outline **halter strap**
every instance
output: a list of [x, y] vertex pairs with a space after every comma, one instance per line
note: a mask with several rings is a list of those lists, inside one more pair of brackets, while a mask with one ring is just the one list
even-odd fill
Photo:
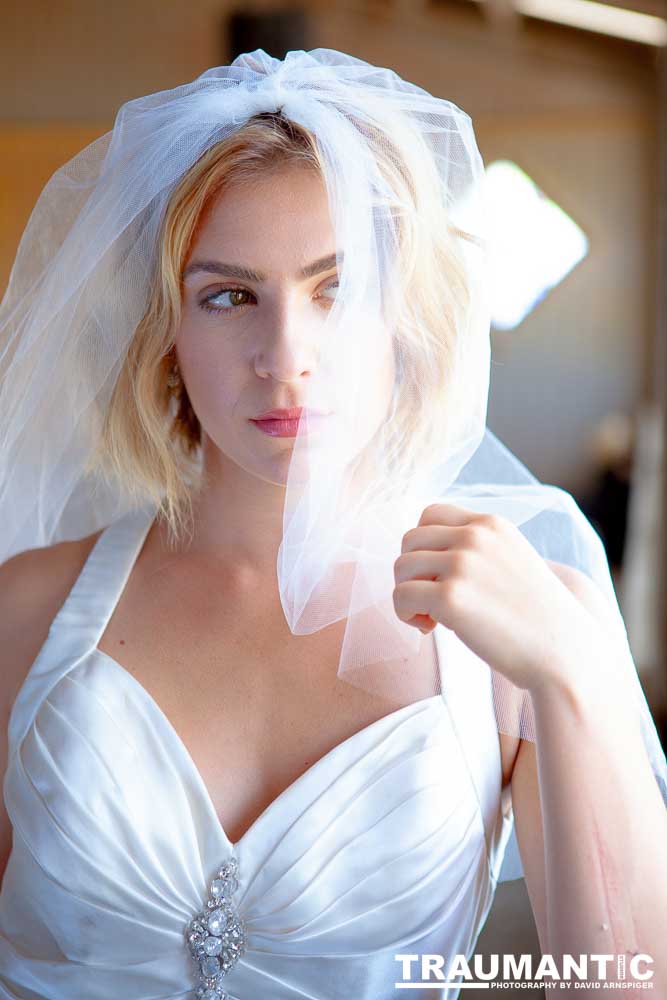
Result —
[[8, 736], [10, 756], [20, 744], [32, 723], [41, 704], [57, 682], [96, 646], [120, 598], [155, 516], [156, 508], [151, 506], [131, 510], [109, 525], [102, 531], [89, 553], [73, 586], [51, 624], [47, 637], [22, 684], [10, 714]]

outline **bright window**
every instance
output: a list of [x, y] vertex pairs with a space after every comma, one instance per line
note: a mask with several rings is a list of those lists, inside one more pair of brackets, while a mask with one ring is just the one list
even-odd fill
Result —
[[491, 309], [493, 326], [502, 330], [514, 329], [535, 308], [536, 304], [570, 272], [588, 253], [588, 240], [583, 231], [559, 206], [545, 195], [524, 171], [511, 161], [499, 160], [486, 167], [487, 204], [490, 214]]

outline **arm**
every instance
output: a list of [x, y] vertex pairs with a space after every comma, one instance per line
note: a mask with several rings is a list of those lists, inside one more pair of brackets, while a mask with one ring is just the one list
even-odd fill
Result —
[[[512, 795], [518, 841], [543, 953], [559, 958], [563, 954], [625, 954], [628, 967], [632, 953], [648, 953], [654, 960], [653, 990], [607, 990], [607, 996], [667, 996], [667, 958], [663, 950], [667, 927], [667, 814], [637, 727], [629, 727], [627, 707], [619, 686], [614, 684], [603, 654], [599, 663], [592, 654], [585, 663], [573, 663], [570, 670], [547, 675], [568, 678], [560, 683], [550, 681], [532, 692], [538, 743], [522, 741], [512, 775]], [[605, 599], [587, 578], [571, 568], [552, 563], [551, 567], [567, 587], [607, 629], [613, 625]], [[615, 959], [606, 976], [617, 979]]]

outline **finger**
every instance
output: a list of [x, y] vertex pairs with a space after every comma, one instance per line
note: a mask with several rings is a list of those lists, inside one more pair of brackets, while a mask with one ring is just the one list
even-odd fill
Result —
[[395, 611], [400, 620], [407, 622], [417, 615], [428, 615], [435, 621], [441, 621], [442, 610], [441, 605], [441, 585], [440, 581], [408, 580], [397, 585], [393, 592], [393, 600]]
[[402, 553], [415, 550], [444, 550], [455, 544], [460, 533], [460, 527], [454, 527], [437, 524], [420, 526], [408, 530], [403, 536], [401, 549]]
[[402, 554], [394, 563], [394, 573], [395, 583], [398, 584], [411, 579], [432, 580], [440, 579], [442, 574], [446, 572], [445, 557], [441, 551], [432, 551], [416, 550]]
[[443, 503], [436, 503], [428, 506], [424, 509], [418, 523], [419, 525], [440, 524], [445, 524], [450, 526], [463, 525], [468, 524], [478, 516], [476, 512], [453, 504]]
[[426, 635], [428, 632], [432, 632], [435, 627], [438, 623], [429, 615], [414, 615], [407, 624], [409, 625], [413, 625]]
[[428, 615], [417, 614], [406, 623], [418, 628], [424, 634], [431, 633], [438, 623]]

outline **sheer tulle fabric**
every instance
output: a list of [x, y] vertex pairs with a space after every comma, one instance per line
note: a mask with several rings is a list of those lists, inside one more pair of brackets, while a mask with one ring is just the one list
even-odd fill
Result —
[[[113, 128], [55, 173], [39, 198], [22, 239], [0, 311], [0, 511], [3, 523], [0, 559], [23, 549], [86, 535], [126, 513], [136, 502], [117, 484], [85, 474], [86, 463], [98, 441], [112, 391], [134, 333], [146, 309], [164, 211], [177, 182], [202, 154], [260, 112], [277, 112], [312, 131], [318, 144], [340, 260], [338, 294], [318, 333], [318, 366], [303, 404], [334, 412], [316, 434], [303, 418], [294, 445], [285, 494], [283, 538], [275, 569], [286, 620], [294, 634], [306, 634], [340, 620], [346, 621], [338, 674], [348, 682], [384, 691], [418, 654], [423, 636], [397, 618], [392, 605], [393, 569], [404, 532], [415, 525], [425, 505], [439, 500], [504, 516], [517, 526], [544, 557], [577, 567], [597, 583], [616, 616], [629, 687], [628, 718], [639, 716], [647, 751], [663, 795], [667, 800], [667, 764], [635, 670], [602, 544], [569, 493], [539, 482], [486, 426], [490, 355], [485, 239], [484, 171], [470, 119], [462, 110], [383, 69], [333, 49], [290, 52], [281, 62], [259, 49], [173, 89], [130, 101], [120, 109]], [[535, 728], [529, 695], [493, 672], [494, 713], [499, 731], [534, 741]], [[393, 365], [393, 393], [378, 422], [374, 378], [378, 357]], [[410, 293], [415, 271], [431, 268], [431, 310]], [[440, 693], [440, 676], [416, 679], [414, 701]]]

